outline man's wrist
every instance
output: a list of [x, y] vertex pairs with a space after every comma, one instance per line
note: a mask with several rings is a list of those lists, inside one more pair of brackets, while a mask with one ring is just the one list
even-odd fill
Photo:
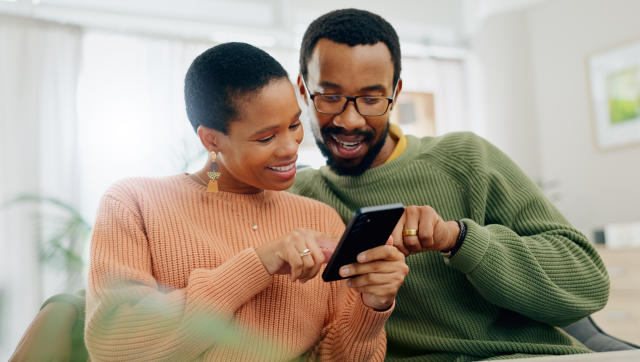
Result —
[[444, 257], [450, 258], [461, 248], [463, 243], [466, 236], [466, 226], [462, 221], [458, 220], [455, 222], [458, 224], [459, 230], [454, 246], [451, 249], [443, 251], [442, 252]]

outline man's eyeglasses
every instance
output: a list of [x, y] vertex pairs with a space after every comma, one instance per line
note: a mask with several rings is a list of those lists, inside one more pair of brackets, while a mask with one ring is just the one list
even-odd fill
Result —
[[312, 94], [309, 90], [303, 77], [302, 80], [303, 84], [307, 93], [311, 99], [317, 112], [319, 113], [336, 115], [342, 113], [346, 109], [348, 102], [352, 101], [358, 113], [363, 116], [380, 116], [385, 114], [388, 110], [390, 105], [394, 100], [398, 82], [395, 84], [392, 97], [376, 96], [370, 96], [366, 95], [360, 96], [351, 96], [327, 94], [318, 93]]

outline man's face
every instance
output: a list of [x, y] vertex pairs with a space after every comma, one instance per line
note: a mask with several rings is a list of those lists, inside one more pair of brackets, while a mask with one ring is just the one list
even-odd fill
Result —
[[[371, 45], [358, 45], [353, 47], [326, 39], [320, 39], [317, 43], [308, 64], [306, 84], [311, 94], [325, 94], [355, 96], [379, 96], [392, 97], [394, 89], [393, 79], [394, 69], [391, 55], [386, 45], [381, 42]], [[388, 135], [388, 122], [389, 112], [379, 116], [363, 116], [358, 113], [353, 102], [348, 102], [345, 111], [336, 115], [317, 112], [308, 96], [300, 78], [298, 88], [310, 111], [312, 129], [318, 145], [327, 160], [328, 165], [338, 174], [358, 175], [370, 168], [384, 163], [393, 150], [393, 144]], [[396, 97], [402, 87], [400, 81], [396, 91]]]

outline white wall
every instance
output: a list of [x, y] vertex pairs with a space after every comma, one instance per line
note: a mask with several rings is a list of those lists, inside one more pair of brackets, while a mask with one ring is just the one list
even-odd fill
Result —
[[[0, 0], [0, 12], [75, 25], [95, 29], [117, 29], [124, 32], [167, 36], [218, 42], [243, 41], [266, 48], [297, 49], [307, 25], [314, 19], [331, 10], [348, 7], [366, 9], [382, 15], [395, 26], [403, 42], [409, 42], [424, 46], [460, 46], [462, 41], [464, 1], [483, 2], [487, 0], [356, 0], [345, 2], [340, 0], [310, 1], [278, 0], [140, 0], [134, 1], [120, 0], [21, 0], [8, 2]], [[491, 2], [505, 2], [514, 0], [491, 0]], [[491, 6], [489, 10], [494, 10], [497, 6]]]
[[472, 77], [478, 79], [471, 86], [470, 100], [471, 104], [471, 126], [472, 130], [489, 140], [505, 152], [532, 178], [540, 179], [540, 170], [535, 105], [533, 101], [533, 92], [531, 70], [531, 58], [528, 27], [526, 13], [522, 11], [514, 11], [489, 17], [478, 29], [472, 39], [472, 55], [470, 71]]
[[640, 221], [640, 146], [604, 151], [596, 148], [591, 115], [586, 61], [589, 54], [632, 40], [640, 40], [640, 1], [616, 0], [554, 0], [538, 2], [529, 8], [488, 17], [474, 34], [472, 44], [475, 78], [481, 79], [471, 91], [473, 128], [505, 151], [533, 178], [557, 184], [552, 191], [560, 196], [555, 203], [567, 218], [580, 230], [591, 237], [594, 230], [608, 223]]
[[578, 228], [590, 236], [594, 229], [611, 222], [640, 221], [640, 146], [617, 150], [601, 151], [596, 148], [594, 140], [594, 130], [591, 117], [586, 59], [589, 54], [632, 40], [640, 40], [640, 1], [616, 0], [558, 0], [543, 3], [529, 10], [528, 22], [530, 27], [534, 87], [538, 113], [541, 169], [544, 179], [556, 179], [559, 183], [559, 191], [562, 196], [557, 205]]

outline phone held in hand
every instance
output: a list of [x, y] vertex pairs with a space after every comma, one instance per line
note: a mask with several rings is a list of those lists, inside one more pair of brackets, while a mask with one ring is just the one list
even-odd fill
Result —
[[327, 282], [343, 279], [339, 274], [339, 270], [342, 266], [356, 262], [357, 255], [362, 252], [385, 244], [404, 211], [404, 206], [400, 203], [388, 204], [361, 208], [356, 210], [346, 229], [334, 251], [322, 275], [323, 280]]

